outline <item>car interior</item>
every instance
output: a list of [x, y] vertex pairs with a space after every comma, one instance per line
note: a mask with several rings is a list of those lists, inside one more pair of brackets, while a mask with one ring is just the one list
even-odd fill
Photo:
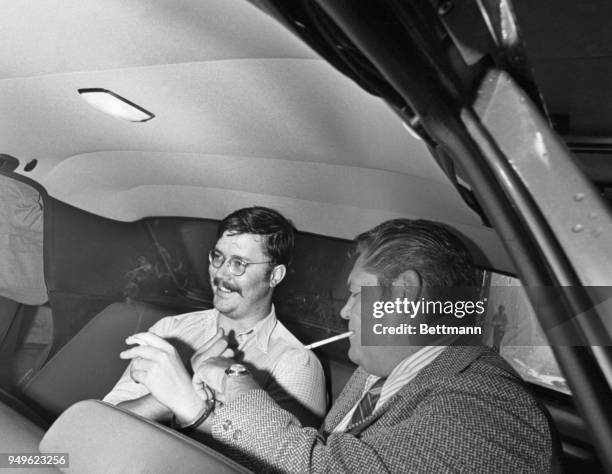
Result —
[[[71, 454], [69, 472], [247, 472], [222, 453], [165, 427], [101, 402], [128, 365], [119, 358], [127, 336], [147, 329], [163, 317], [212, 307], [207, 253], [215, 244], [218, 221], [236, 209], [256, 205], [273, 207], [292, 220], [298, 229], [294, 259], [273, 300], [280, 320], [305, 344], [347, 331], [339, 313], [348, 295], [346, 281], [352, 265], [353, 237], [390, 218], [424, 218], [446, 223], [466, 243], [482, 273], [482, 292], [489, 297], [485, 327], [488, 342], [513, 366], [548, 410], [563, 450], [564, 472], [612, 472], [612, 374], [610, 285], [612, 176], [610, 131], [612, 37], [607, 24], [612, 5], [602, 2], [480, 0], [475, 2], [370, 0], [139, 1], [45, 0], [35, 2], [3, 2], [0, 83], [0, 343], [0, 452]], [[326, 372], [329, 404], [333, 402], [356, 366], [347, 358], [347, 340], [314, 349]], [[133, 106], [142, 117], [123, 119], [93, 106], [86, 94], [94, 92]], [[536, 305], [533, 288], [546, 286], [574, 288], [549, 305]], [[504, 329], [495, 331], [494, 313], [504, 313]], [[580, 334], [581, 344], [563, 344], [570, 334]], [[499, 287], [517, 287], [516, 293], [498, 291]]]

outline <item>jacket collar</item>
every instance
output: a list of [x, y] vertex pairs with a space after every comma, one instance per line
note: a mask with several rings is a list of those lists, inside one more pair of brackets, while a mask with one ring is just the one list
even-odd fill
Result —
[[[430, 383], [435, 379], [451, 376], [460, 373], [465, 369], [486, 350], [483, 346], [450, 346], [439, 355], [435, 360], [416, 375], [414, 379], [401, 388], [395, 396], [390, 399], [382, 406], [360, 422], [347, 427], [346, 432], [355, 435], [359, 434], [374, 422], [394, 403], [397, 398], [410, 398], [410, 392], [422, 390], [425, 385]], [[347, 392], [346, 400], [342, 401], [338, 411], [342, 410], [339, 415], [334, 412], [334, 420], [330, 419], [329, 425], [333, 428], [359, 399], [363, 391], [368, 374], [359, 367], [345, 388]]]

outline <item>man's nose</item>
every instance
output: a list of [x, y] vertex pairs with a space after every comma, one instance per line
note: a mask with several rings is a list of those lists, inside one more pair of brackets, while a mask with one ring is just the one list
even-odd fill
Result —
[[222, 265], [218, 268], [214, 268], [214, 275], [219, 277], [222, 279], [226, 279], [231, 275], [229, 271], [229, 265], [225, 260]]
[[349, 320], [350, 318], [350, 311], [351, 303], [350, 305], [351, 299], [350, 297], [345, 304], [341, 309], [340, 311], [340, 315], [342, 319]]

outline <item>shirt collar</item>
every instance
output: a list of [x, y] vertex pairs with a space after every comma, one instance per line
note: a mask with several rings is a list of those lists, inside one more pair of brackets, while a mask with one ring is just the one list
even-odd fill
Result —
[[407, 371], [416, 370], [420, 371], [421, 370], [435, 360], [448, 346], [425, 346], [403, 360], [393, 369], [388, 378], [392, 380], [396, 379], [401, 374]]
[[[271, 335], [276, 325], [277, 321], [274, 305], [272, 305], [270, 311], [266, 317], [259, 321], [250, 329], [236, 335], [241, 345], [245, 343], [239, 339], [246, 338], [245, 341], [253, 339], [257, 348], [261, 350], [262, 352], [267, 353], [269, 349], [269, 343]], [[217, 310], [217, 326], [218, 328], [219, 317], [219, 313]]]
[[276, 317], [274, 305], [272, 305], [270, 313], [262, 320], [257, 322], [252, 329], [256, 346], [265, 353], [268, 352], [271, 335], [277, 323], [277, 317]]
[[[412, 378], [419, 372], [434, 361], [448, 346], [424, 346], [416, 352], [407, 357], [400, 362], [396, 366], [391, 372], [387, 378], [385, 385], [389, 385], [400, 379], [407, 378], [405, 377]], [[380, 377], [373, 375], [369, 375], [366, 387], [373, 385]]]

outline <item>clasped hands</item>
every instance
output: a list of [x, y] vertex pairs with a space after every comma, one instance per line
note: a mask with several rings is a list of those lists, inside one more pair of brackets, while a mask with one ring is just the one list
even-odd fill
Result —
[[256, 388], [256, 383], [249, 377], [249, 383], [234, 384], [226, 383], [225, 370], [233, 363], [234, 351], [228, 347], [228, 342], [222, 328], [197, 351], [190, 360], [194, 374], [191, 378], [173, 345], [151, 332], [139, 333], [126, 338], [126, 344], [138, 344], [120, 354], [121, 359], [131, 359], [130, 374], [133, 380], [144, 385], [155, 399], [174, 413], [179, 422], [186, 422], [197, 416], [202, 410], [209, 397], [205, 387], [213, 390], [218, 401], [225, 402], [231, 400], [247, 387]]

